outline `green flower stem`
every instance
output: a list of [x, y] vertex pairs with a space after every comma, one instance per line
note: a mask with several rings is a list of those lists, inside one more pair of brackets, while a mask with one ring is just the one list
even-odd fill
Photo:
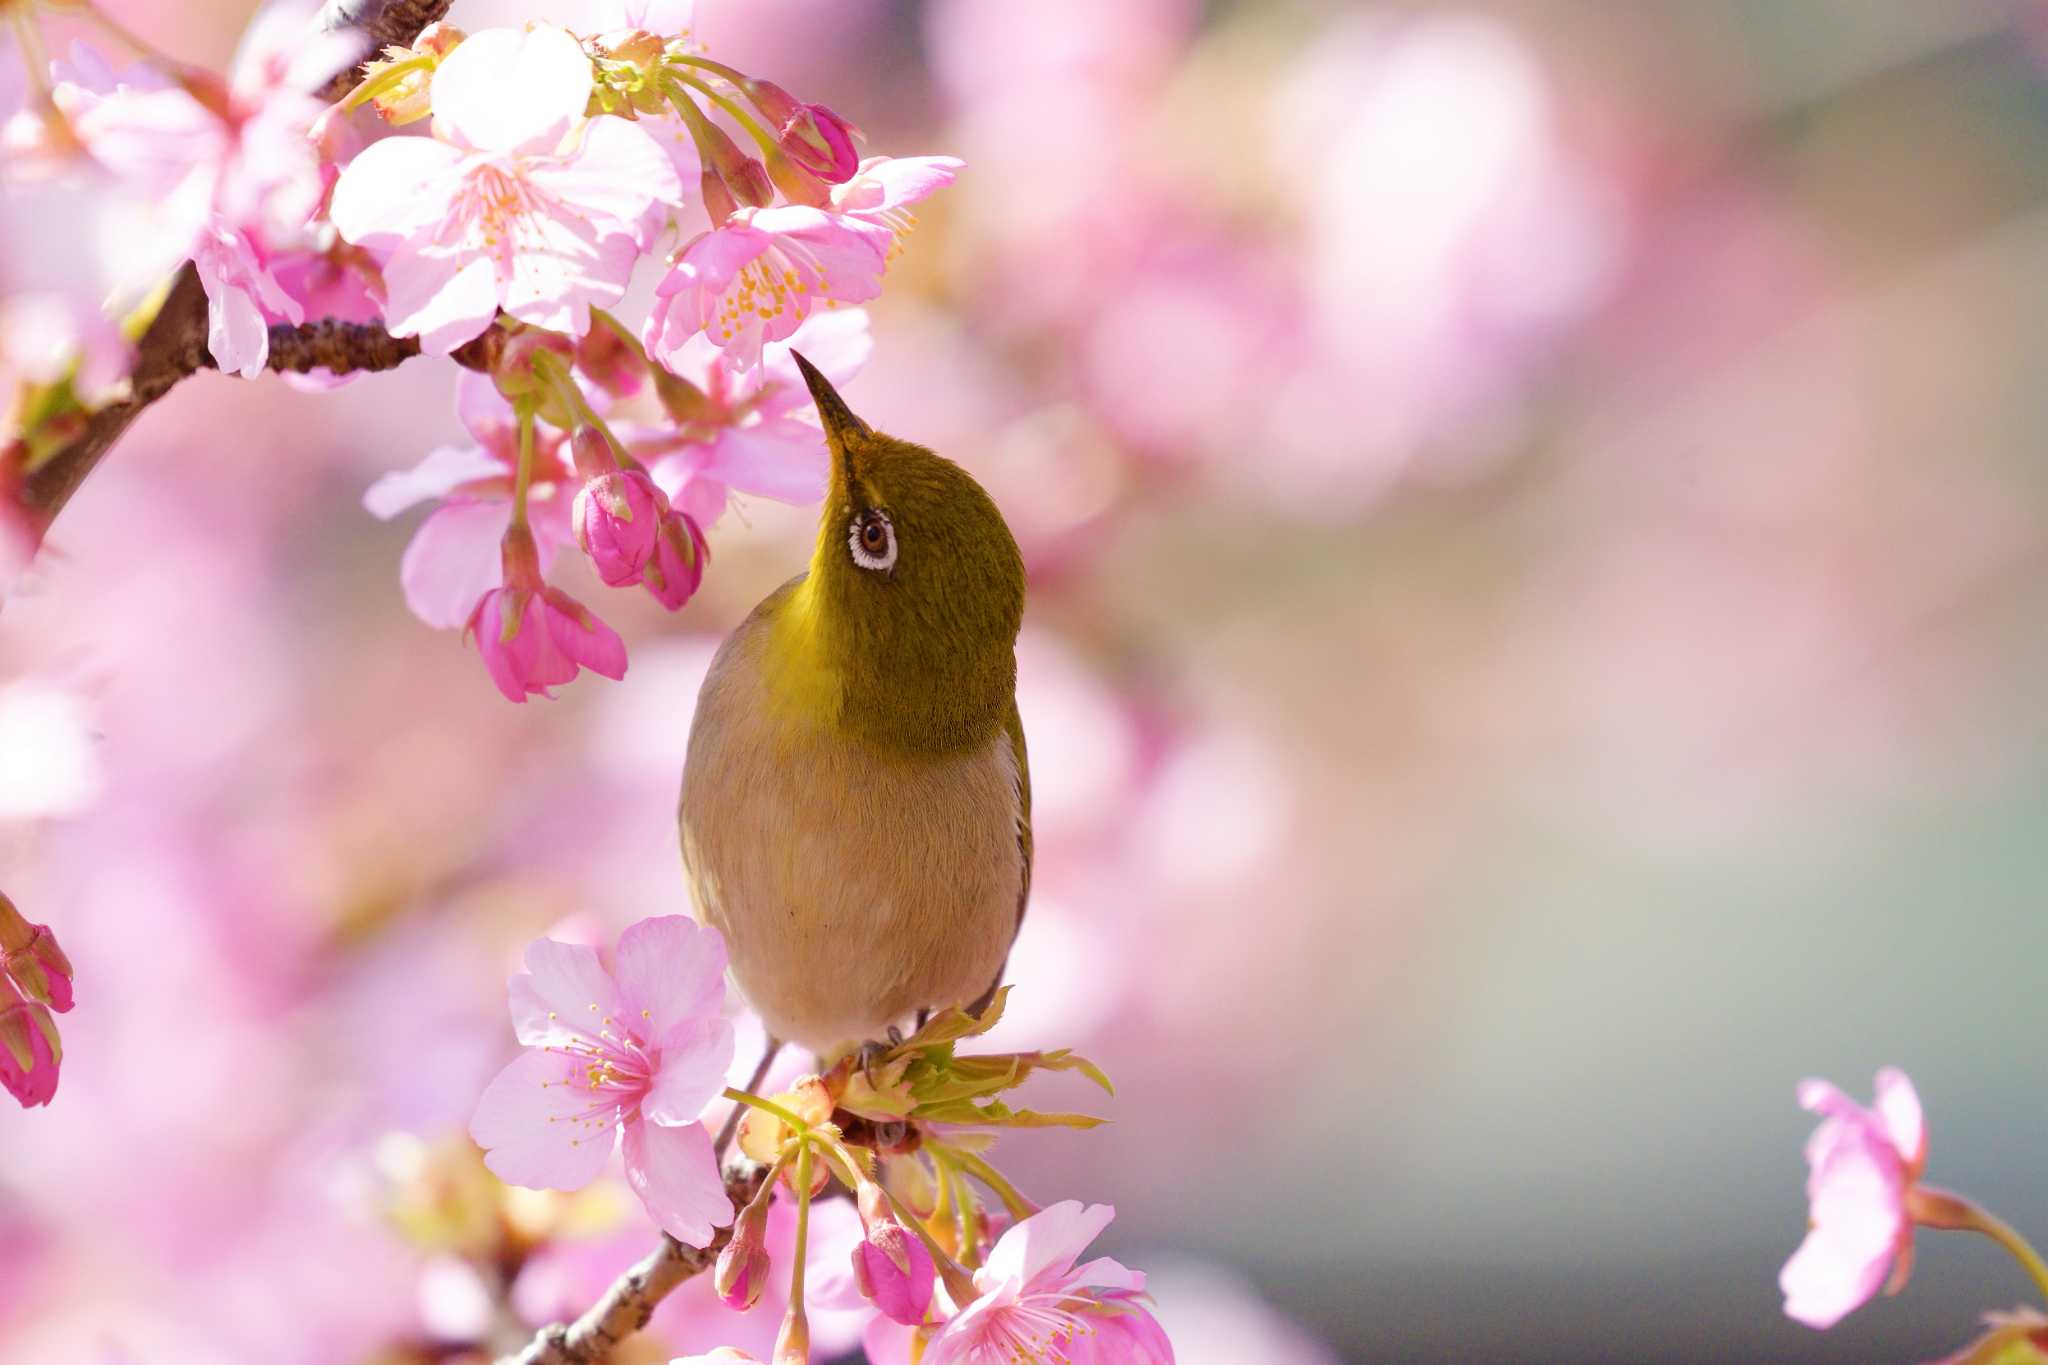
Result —
[[1041, 1210], [1019, 1193], [1014, 1186], [979, 1155], [960, 1148], [944, 1147], [948, 1160], [956, 1163], [963, 1171], [979, 1180], [999, 1196], [1010, 1216], [1019, 1220], [1032, 1216]]
[[2048, 1303], [2048, 1261], [2010, 1225], [1969, 1199], [1931, 1186], [1915, 1185], [1908, 1189], [1905, 1198], [1906, 1212], [1915, 1223], [1935, 1229], [1974, 1231], [1989, 1237], [2000, 1245], [2025, 1269], [2044, 1301]]
[[534, 463], [534, 406], [530, 398], [523, 398], [514, 405], [519, 441], [519, 452], [513, 499], [512, 526], [524, 531], [528, 524], [527, 514], [528, 498]]
[[798, 1222], [791, 1271], [790, 1301], [792, 1312], [800, 1315], [804, 1312], [805, 1280], [813, 1152], [811, 1140], [806, 1136], [799, 1146], [796, 1174]]
[[706, 81], [686, 73], [676, 73], [672, 79], [704, 95], [732, 118], [754, 139], [765, 157], [779, 157], [781, 153], [778, 141], [770, 136], [763, 125], [735, 101], [719, 92]]

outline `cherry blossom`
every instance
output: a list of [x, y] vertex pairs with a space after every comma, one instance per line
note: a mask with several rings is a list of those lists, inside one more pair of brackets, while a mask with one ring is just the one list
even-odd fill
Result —
[[391, 137], [372, 145], [350, 163], [335, 188], [330, 216], [344, 238], [379, 255], [385, 269], [387, 327], [396, 335], [418, 336], [427, 352], [446, 353], [481, 333], [500, 308], [523, 322], [579, 336], [588, 329], [590, 307], [618, 302], [644, 245], [650, 211], [681, 202], [681, 188], [669, 159], [647, 134], [622, 118], [583, 118], [594, 85], [590, 60], [579, 42], [560, 28], [539, 24], [526, 31], [490, 30], [469, 36], [436, 70], [431, 89], [435, 138]]
[[671, 365], [691, 338], [700, 334], [727, 352], [728, 360], [741, 371], [759, 364], [764, 343], [787, 339], [818, 305], [860, 302], [878, 297], [891, 233], [875, 224], [800, 204], [736, 211], [726, 225], [693, 241], [657, 290], [658, 301], [647, 322], [644, 339], [651, 356]]
[[528, 946], [525, 971], [511, 978], [509, 993], [515, 1033], [530, 1051], [506, 1067], [485, 1091], [469, 1127], [493, 1171], [511, 1184], [578, 1190], [601, 1174], [620, 1133], [628, 1182], [663, 1229], [687, 1245], [702, 1246], [734, 1215], [699, 1115], [722, 1090], [734, 1047], [732, 1024], [724, 1017], [726, 948], [716, 932], [679, 915], [642, 920], [622, 934], [609, 970], [592, 947], [541, 939]]
[[1893, 1292], [1904, 1285], [1911, 1264], [1912, 1222], [1906, 1207], [1907, 1195], [1925, 1166], [1926, 1137], [1921, 1105], [1909, 1078], [1899, 1070], [1887, 1067], [1876, 1074], [1874, 1110], [1864, 1108], [1827, 1081], [1806, 1080], [1797, 1091], [1801, 1107], [1825, 1116], [1807, 1144], [1811, 1230], [1778, 1277], [1788, 1316], [1815, 1328], [1830, 1327], [1872, 1297], [1890, 1276]]

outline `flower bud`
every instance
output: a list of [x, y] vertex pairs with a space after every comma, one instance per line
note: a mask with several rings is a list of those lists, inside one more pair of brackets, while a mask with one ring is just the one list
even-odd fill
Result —
[[620, 587], [640, 581], [647, 561], [656, 553], [668, 509], [663, 495], [644, 471], [613, 469], [588, 480], [577, 494], [571, 514], [575, 538], [607, 586]]
[[70, 1010], [73, 1004], [73, 967], [48, 926], [28, 923], [6, 897], [0, 894], [0, 971], [12, 980], [29, 999], [47, 1005], [61, 1013]]
[[731, 192], [717, 171], [706, 166], [700, 173], [700, 195], [708, 217], [714, 226], [722, 225], [737, 211], [738, 205]]
[[61, 1041], [54, 1021], [43, 1004], [23, 999], [5, 980], [0, 980], [0, 1083], [24, 1108], [48, 1104], [56, 1092], [62, 1056]]
[[404, 70], [391, 78], [391, 83], [378, 89], [371, 99], [380, 116], [394, 125], [404, 125], [426, 117], [431, 113], [430, 90], [434, 69], [465, 39], [465, 33], [453, 25], [438, 21], [424, 29], [411, 47], [387, 46], [381, 59], [364, 64], [365, 84], [375, 85], [379, 77], [402, 66]]
[[714, 1288], [720, 1299], [732, 1310], [742, 1312], [751, 1310], [759, 1301], [771, 1269], [770, 1260], [760, 1237], [743, 1237], [737, 1234], [720, 1253], [715, 1267]]
[[509, 401], [538, 400], [537, 413], [552, 425], [567, 428], [573, 425], [573, 417], [566, 411], [554, 384], [537, 369], [537, 357], [545, 351], [566, 368], [574, 362], [575, 345], [566, 335], [524, 326], [506, 341], [491, 372], [496, 389]]
[[651, 594], [668, 610], [677, 611], [688, 602], [700, 585], [709, 556], [708, 546], [694, 520], [683, 512], [670, 510], [662, 518], [654, 551], [641, 566], [642, 578]]
[[936, 1268], [929, 1251], [917, 1236], [892, 1218], [878, 1218], [869, 1225], [865, 1239], [852, 1252], [853, 1271], [858, 1289], [883, 1315], [898, 1323], [913, 1326], [923, 1323], [934, 1291]]

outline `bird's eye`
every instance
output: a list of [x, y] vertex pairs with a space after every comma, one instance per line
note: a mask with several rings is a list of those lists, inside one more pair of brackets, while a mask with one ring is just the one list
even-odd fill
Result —
[[896, 562], [897, 548], [892, 523], [887, 513], [878, 508], [860, 512], [852, 521], [849, 531], [849, 547], [853, 560], [860, 568], [886, 573]]

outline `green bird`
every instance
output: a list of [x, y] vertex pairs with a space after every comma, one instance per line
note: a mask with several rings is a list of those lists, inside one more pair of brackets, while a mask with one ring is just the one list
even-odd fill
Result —
[[810, 567], [765, 598], [720, 647], [701, 690], [690, 736], [678, 812], [683, 856], [699, 919], [724, 933], [734, 977], [774, 1038], [832, 1056], [936, 1009], [977, 1004], [996, 989], [1024, 913], [1032, 874], [1030, 791], [1024, 734], [1015, 698], [1015, 647], [1026, 594], [1022, 555], [994, 501], [965, 470], [925, 448], [878, 432], [853, 414], [823, 375], [796, 356], [820, 415], [831, 457], [830, 483]]

